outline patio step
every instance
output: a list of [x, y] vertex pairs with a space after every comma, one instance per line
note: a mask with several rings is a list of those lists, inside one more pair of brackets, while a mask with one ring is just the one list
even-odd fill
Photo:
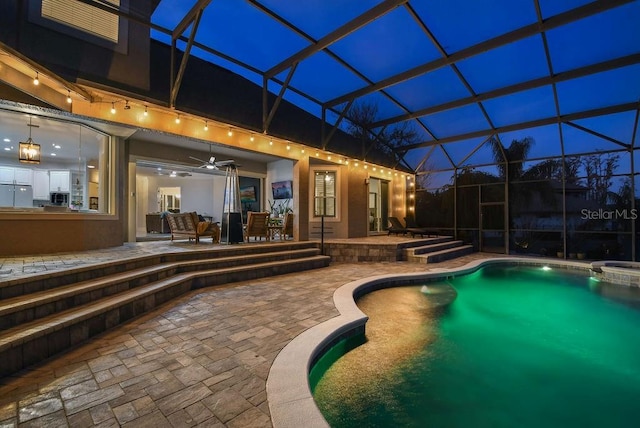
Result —
[[472, 245], [464, 245], [462, 241], [451, 241], [449, 242], [439, 243], [405, 250], [406, 260], [411, 262], [420, 263], [435, 263], [451, 259], [472, 253], [474, 250]]
[[442, 240], [438, 242], [431, 243], [422, 246], [411, 248], [406, 249], [405, 252], [408, 260], [411, 256], [430, 253], [438, 251], [457, 247], [462, 245], [464, 242], [450, 238], [447, 240]]
[[4, 377], [63, 351], [124, 322], [151, 310], [191, 290], [216, 285], [324, 267], [328, 266], [330, 257], [320, 255], [317, 247], [306, 245], [290, 250], [284, 245], [280, 251], [260, 252], [253, 254], [168, 262], [157, 266], [144, 267], [53, 288], [3, 300], [0, 305], [0, 318], [3, 323], [0, 335], [0, 377]]

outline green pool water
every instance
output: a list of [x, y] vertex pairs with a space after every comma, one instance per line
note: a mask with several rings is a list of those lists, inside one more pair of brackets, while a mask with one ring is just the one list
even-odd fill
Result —
[[[310, 374], [310, 381], [316, 401], [331, 427], [640, 427], [640, 315], [638, 290], [599, 283], [584, 275], [556, 269], [546, 271], [538, 267], [489, 267], [444, 283], [428, 284], [426, 291], [419, 286], [398, 287], [376, 291], [362, 297], [357, 304], [369, 317], [366, 336], [342, 342], [317, 363]], [[453, 286], [455, 299], [448, 305], [442, 295], [450, 295]]]

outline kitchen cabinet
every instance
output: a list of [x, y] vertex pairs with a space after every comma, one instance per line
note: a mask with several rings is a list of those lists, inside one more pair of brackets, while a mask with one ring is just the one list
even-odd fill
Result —
[[50, 192], [70, 192], [70, 171], [66, 170], [49, 170], [49, 188]]
[[14, 184], [14, 169], [15, 168], [11, 167], [0, 166], [0, 184]]
[[14, 176], [15, 184], [22, 185], [26, 185], [33, 186], [33, 170], [28, 168], [14, 168]]
[[49, 191], [50, 193], [49, 172], [45, 170], [34, 170], [33, 175], [33, 198], [37, 200], [49, 200], [50, 198]]
[[28, 168], [20, 168], [4, 166], [0, 166], [0, 184], [13, 184], [33, 186], [33, 171]]

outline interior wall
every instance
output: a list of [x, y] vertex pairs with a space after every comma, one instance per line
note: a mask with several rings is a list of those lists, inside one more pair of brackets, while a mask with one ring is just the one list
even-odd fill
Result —
[[[266, 199], [269, 203], [273, 203], [277, 206], [283, 203], [286, 203], [285, 200], [274, 200], [273, 197], [271, 184], [275, 182], [284, 181], [293, 181], [293, 172], [294, 162], [288, 159], [284, 159], [268, 163], [267, 168], [266, 189], [265, 188], [266, 195]], [[295, 205], [295, 197], [297, 190], [295, 186], [300, 184], [293, 182], [293, 192], [294, 198], [289, 199], [289, 207], [293, 208]], [[269, 205], [266, 205], [265, 209], [269, 210]]]
[[157, 191], [159, 187], [180, 187], [181, 191], [180, 212], [186, 212], [194, 211], [201, 215], [213, 217], [213, 221], [221, 221], [223, 205], [224, 185], [224, 177], [204, 175], [200, 177], [195, 176], [185, 177], [151, 176], [138, 176], [136, 178], [137, 196], [136, 229], [138, 234], [146, 234], [146, 213], [158, 213], [158, 204]]

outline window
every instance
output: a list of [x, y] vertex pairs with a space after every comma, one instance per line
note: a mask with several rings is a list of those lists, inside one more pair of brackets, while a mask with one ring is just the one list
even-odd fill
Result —
[[[30, 126], [24, 124], [24, 113], [0, 110], [0, 120], [2, 124], [0, 144], [0, 207], [4, 210], [23, 213], [62, 212], [109, 213], [113, 204], [110, 197], [112, 158], [112, 142], [110, 136], [86, 125], [44, 116], [30, 115]], [[17, 143], [24, 140], [28, 135], [42, 147], [40, 163], [26, 165], [18, 161]]]
[[316, 172], [314, 182], [314, 216], [319, 217], [323, 216], [328, 217], [336, 217], [336, 171], [325, 171], [323, 172]]
[[[119, 24], [119, 16], [98, 8], [81, 2], [77, 0], [42, 0], [42, 17], [50, 19], [92, 34], [118, 44]], [[111, 4], [117, 8], [120, 6], [120, 0], [106, 0], [106, 2]]]
[[[84, 42], [112, 50], [117, 53], [128, 54], [128, 39], [129, 25], [127, 19], [121, 19], [118, 15], [78, 0], [31, 0], [27, 2], [29, 21], [38, 25], [75, 38]], [[108, 7], [112, 7], [124, 13], [129, 13], [129, 0], [104, 0], [103, 4]]]

